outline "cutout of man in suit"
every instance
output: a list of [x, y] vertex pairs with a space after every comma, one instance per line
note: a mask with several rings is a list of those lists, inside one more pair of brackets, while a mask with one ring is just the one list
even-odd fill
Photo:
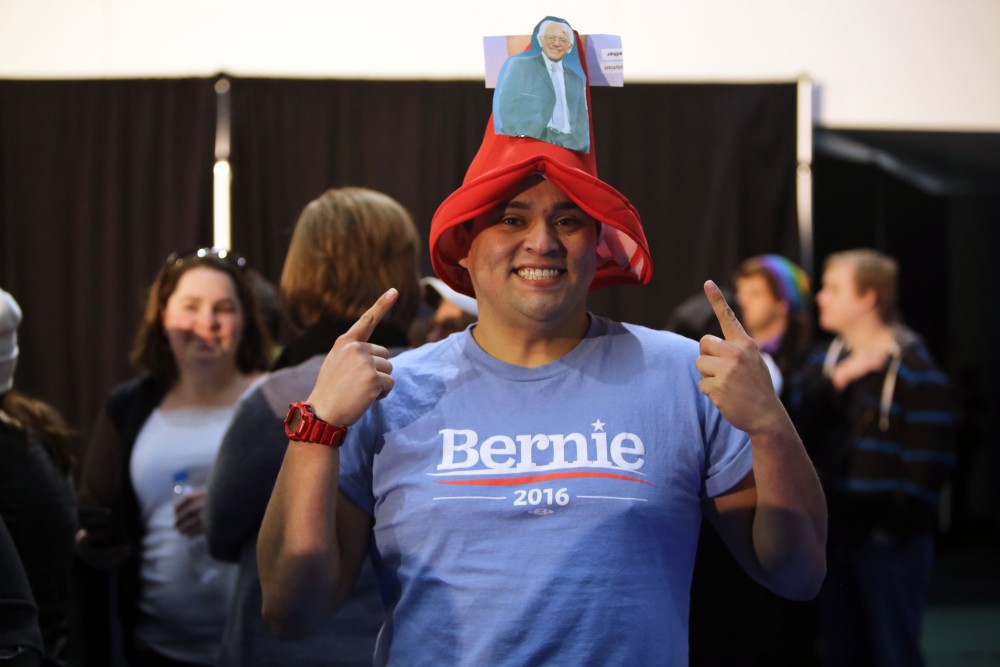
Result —
[[578, 58], [566, 58], [576, 47], [574, 32], [567, 22], [547, 16], [534, 31], [535, 43], [529, 51], [511, 56], [501, 68], [494, 103], [495, 128], [498, 133], [513, 136], [529, 136], [573, 150], [589, 153], [590, 137], [586, 93], [586, 79]]

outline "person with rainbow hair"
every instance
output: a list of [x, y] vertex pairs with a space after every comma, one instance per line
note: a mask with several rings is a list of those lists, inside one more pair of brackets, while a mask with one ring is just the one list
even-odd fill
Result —
[[740, 307], [742, 323], [762, 351], [770, 355], [783, 378], [787, 377], [802, 361], [812, 342], [813, 332], [810, 281], [804, 270], [784, 256], [776, 254], [763, 254], [744, 259], [737, 268], [734, 280], [736, 291], [735, 298]]
[[[753, 581], [739, 566], [710, 522], [704, 520], [699, 540], [691, 597], [691, 666], [696, 667], [741, 664], [812, 665], [817, 664], [815, 602], [785, 600]], [[787, 382], [805, 357], [812, 340], [810, 281], [804, 270], [783, 255], [761, 254], [744, 259], [734, 273], [735, 299], [743, 325], [758, 347], [771, 372], [776, 393], [784, 399]], [[702, 326], [694, 329], [701, 336], [706, 329]]]

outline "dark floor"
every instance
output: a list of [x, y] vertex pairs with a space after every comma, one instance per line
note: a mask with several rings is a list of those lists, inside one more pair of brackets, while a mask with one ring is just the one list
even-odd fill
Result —
[[923, 645], [928, 667], [1000, 666], [1000, 536], [994, 528], [985, 528], [976, 538], [943, 543], [939, 546], [938, 559], [934, 570], [926, 615]]

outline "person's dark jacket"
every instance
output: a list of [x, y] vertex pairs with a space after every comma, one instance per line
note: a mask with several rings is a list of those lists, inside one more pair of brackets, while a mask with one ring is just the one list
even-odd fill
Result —
[[882, 370], [870, 373], [850, 383], [843, 391], [837, 391], [829, 380], [833, 365], [848, 353], [837, 341], [816, 347], [790, 381], [788, 393], [788, 410], [822, 481], [827, 498], [831, 539], [855, 542], [866, 539], [874, 529], [884, 531], [902, 540], [913, 534], [933, 534], [937, 525], [939, 498], [955, 463], [956, 441], [956, 416], [949, 380], [938, 367], [920, 338], [906, 327], [895, 326], [897, 349]]
[[[365, 563], [349, 599], [336, 614], [304, 640], [279, 640], [271, 633], [261, 615], [262, 596], [256, 558], [257, 535], [288, 444], [282, 423], [291, 402], [305, 399], [313, 387], [322, 361], [338, 336], [347, 331], [353, 323], [345, 321], [322, 321], [286, 347], [276, 363], [278, 368], [241, 398], [230, 426], [223, 439], [208, 487], [206, 510], [206, 534], [211, 555], [217, 559], [240, 563], [234, 602], [224, 633], [218, 667], [245, 667], [275, 665], [358, 667], [371, 665], [377, 633], [385, 616], [371, 564]], [[393, 349], [407, 346], [406, 334], [386, 324], [379, 324], [369, 341]]]
[[[132, 641], [134, 624], [138, 617], [141, 553], [144, 530], [138, 500], [130, 478], [129, 463], [139, 432], [166, 392], [166, 388], [153, 379], [144, 376], [129, 380], [115, 387], [110, 393], [98, 416], [91, 435], [81, 475], [78, 495], [80, 508], [108, 508], [129, 547], [130, 555], [118, 569], [109, 575], [110, 581], [102, 581], [101, 573], [91, 572], [86, 586], [93, 596], [92, 605], [86, 609], [89, 626], [107, 642], [119, 633], [101, 623], [103, 619], [118, 619], [127, 656], [136, 649]], [[99, 599], [106, 590], [117, 590], [115, 599]], [[111, 606], [102, 609], [101, 603]]]
[[76, 500], [71, 480], [60, 467], [48, 446], [32, 433], [0, 421], [0, 512], [19, 555], [29, 581], [38, 613], [38, 622], [44, 641], [47, 665], [65, 665], [69, 659], [71, 578], [73, 566], [73, 540], [77, 529]]
[[42, 634], [38, 622], [38, 610], [22, 562], [2, 516], [0, 516], [0, 664], [34, 667], [41, 665], [43, 650]]

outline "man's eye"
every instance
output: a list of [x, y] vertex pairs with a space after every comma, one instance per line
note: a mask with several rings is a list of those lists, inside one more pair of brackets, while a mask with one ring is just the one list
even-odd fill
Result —
[[579, 228], [583, 223], [580, 219], [573, 217], [562, 217], [555, 221], [556, 226], [563, 228], [568, 228], [572, 229]]
[[515, 225], [520, 224], [521, 220], [519, 218], [512, 216], [505, 216], [500, 219], [499, 223], [505, 225]]

